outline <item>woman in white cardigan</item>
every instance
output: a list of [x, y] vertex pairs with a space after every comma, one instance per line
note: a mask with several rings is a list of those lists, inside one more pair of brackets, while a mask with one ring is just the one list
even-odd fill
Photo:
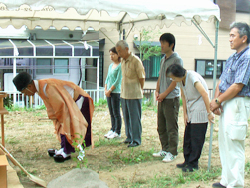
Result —
[[198, 161], [200, 157], [204, 143], [207, 129], [208, 121], [214, 123], [214, 114], [210, 110], [210, 103], [208, 93], [208, 89], [207, 85], [205, 81], [201, 76], [201, 75], [194, 71], [185, 69], [181, 66], [177, 64], [173, 64], [169, 66], [166, 72], [166, 76], [171, 78], [173, 81], [177, 82], [181, 89], [181, 93], [183, 105], [183, 109], [185, 128], [184, 138], [183, 145], [183, 152], [185, 161], [181, 164], [177, 164], [177, 167], [182, 169], [185, 172], [191, 172], [198, 169]]

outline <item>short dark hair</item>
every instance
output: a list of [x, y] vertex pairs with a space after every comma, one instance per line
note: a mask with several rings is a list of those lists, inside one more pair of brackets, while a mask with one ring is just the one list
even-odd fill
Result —
[[239, 22], [233, 22], [230, 26], [230, 30], [234, 28], [237, 28], [238, 30], [238, 32], [240, 36], [240, 38], [244, 36], [245, 34], [247, 37], [247, 44], [249, 44], [250, 42], [250, 29], [248, 24], [247, 23]]
[[18, 91], [21, 91], [25, 89], [28, 85], [32, 83], [33, 79], [32, 81], [31, 75], [26, 72], [22, 72], [20, 73], [16, 76], [15, 77], [13, 80], [13, 82]]
[[169, 77], [172, 75], [176, 77], [180, 78], [184, 77], [186, 73], [186, 69], [185, 69], [180, 65], [175, 63], [171, 65], [167, 68], [166, 72], [166, 76]]
[[[112, 52], [118, 55], [118, 54], [115, 47], [113, 47], [108, 51], [111, 52]], [[118, 61], [120, 61], [121, 57], [118, 56]]]
[[175, 38], [173, 34], [169, 33], [165, 33], [161, 35], [159, 40], [161, 41], [159, 42], [164, 41], [165, 41], [169, 43], [169, 47], [171, 44], [174, 44], [172, 48], [173, 52], [175, 48]]

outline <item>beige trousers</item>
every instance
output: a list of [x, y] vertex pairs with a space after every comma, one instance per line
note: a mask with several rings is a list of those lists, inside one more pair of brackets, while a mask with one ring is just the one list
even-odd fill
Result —
[[219, 130], [219, 150], [222, 167], [222, 172], [221, 179], [220, 183], [228, 188], [244, 188], [244, 179], [245, 157], [245, 147], [244, 142], [246, 137], [248, 125], [248, 119], [250, 111], [250, 98], [246, 97], [237, 97], [222, 103], [223, 111], [220, 117]]

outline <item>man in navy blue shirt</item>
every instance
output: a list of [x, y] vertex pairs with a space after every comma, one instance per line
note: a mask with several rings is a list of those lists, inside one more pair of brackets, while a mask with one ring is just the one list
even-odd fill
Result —
[[226, 63], [225, 69], [224, 70], [217, 85], [215, 93], [215, 97], [210, 104], [210, 110], [214, 112], [215, 114], [220, 115], [219, 130], [219, 150], [222, 167], [221, 181], [213, 184], [213, 187], [232, 187], [243, 188], [244, 186], [245, 151], [244, 142], [246, 137], [248, 124], [248, 119], [250, 112], [250, 84], [249, 80], [250, 76], [250, 51], [249, 47], [250, 39], [250, 27], [245, 23], [235, 22], [230, 27], [230, 38], [229, 40], [231, 48], [237, 52], [230, 56]]

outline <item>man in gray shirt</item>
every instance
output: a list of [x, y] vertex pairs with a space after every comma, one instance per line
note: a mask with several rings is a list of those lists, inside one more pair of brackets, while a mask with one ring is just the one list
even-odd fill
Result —
[[157, 115], [158, 125], [157, 129], [159, 136], [162, 148], [162, 150], [157, 153], [153, 153], [153, 157], [164, 157], [162, 162], [169, 162], [173, 161], [176, 157], [178, 153], [177, 154], [178, 140], [178, 119], [179, 105], [180, 88], [176, 86], [176, 82], [172, 81], [170, 78], [166, 77], [166, 70], [170, 65], [175, 63], [179, 64], [183, 66], [183, 61], [174, 50], [175, 46], [175, 37], [170, 33], [163, 33], [160, 38], [162, 54], [163, 52], [165, 55], [161, 61], [161, 66], [157, 83], [155, 95], [156, 99], [158, 102], [158, 113]]

